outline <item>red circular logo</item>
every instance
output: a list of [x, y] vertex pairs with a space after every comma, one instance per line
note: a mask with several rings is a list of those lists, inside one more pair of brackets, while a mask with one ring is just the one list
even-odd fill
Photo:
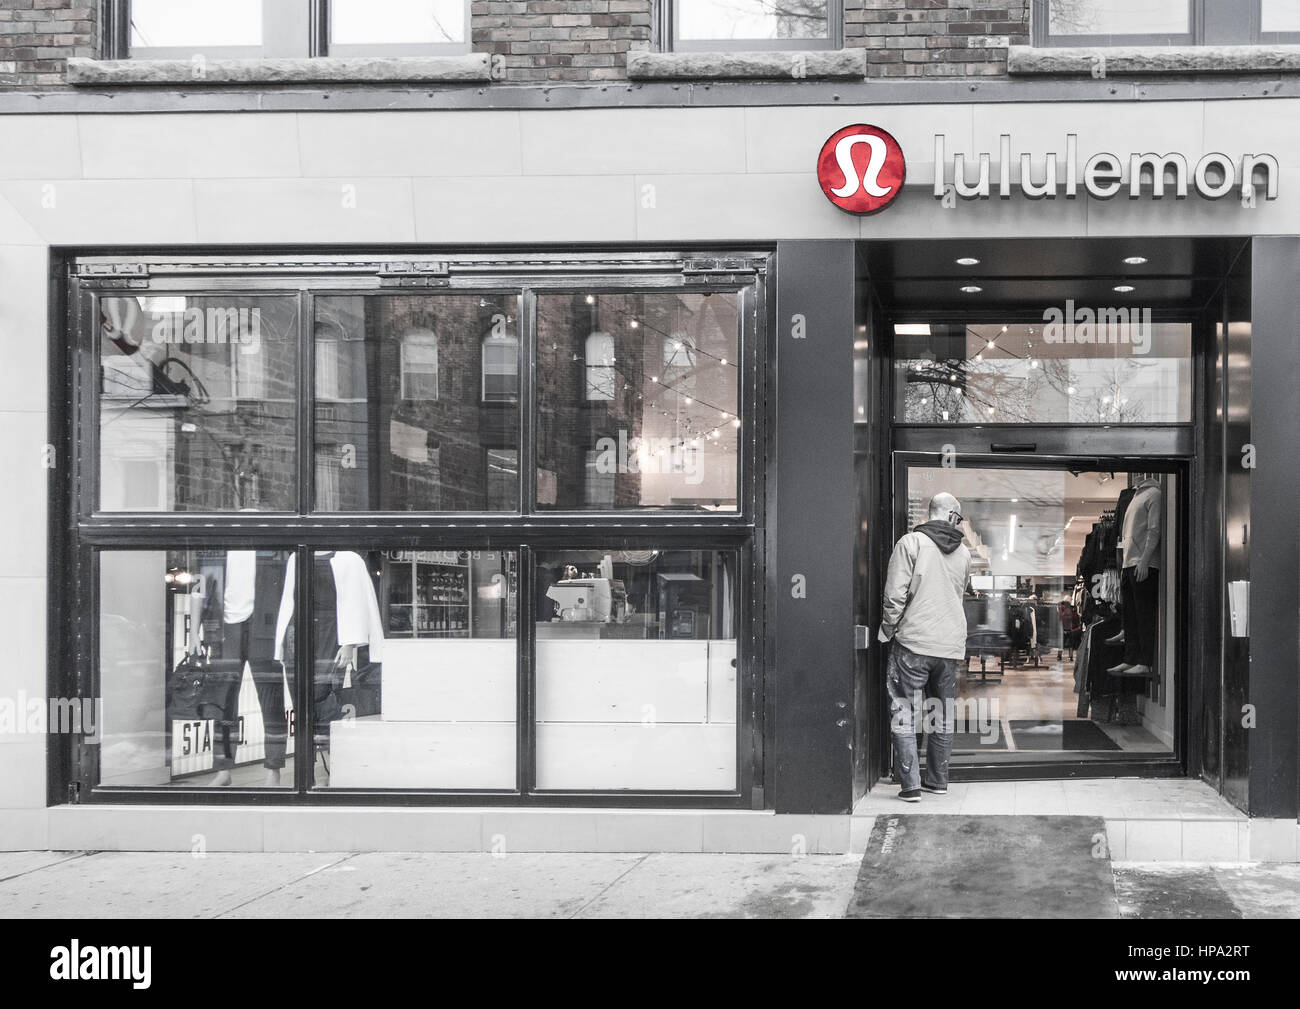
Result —
[[894, 200], [902, 190], [906, 173], [904, 155], [898, 142], [887, 131], [871, 125], [857, 124], [841, 128], [825, 142], [817, 159], [818, 180], [825, 195], [835, 205], [848, 212], [861, 215], [877, 212]]

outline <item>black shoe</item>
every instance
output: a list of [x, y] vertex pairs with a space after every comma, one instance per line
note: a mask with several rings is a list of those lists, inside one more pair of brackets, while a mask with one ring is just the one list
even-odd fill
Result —
[[898, 794], [898, 798], [906, 802], [916, 803], [920, 801], [921, 795], [921, 789], [917, 788], [913, 789], [901, 790]]
[[948, 789], [948, 785], [933, 785], [923, 781], [921, 787], [922, 790], [929, 793], [940, 795], [947, 794]]

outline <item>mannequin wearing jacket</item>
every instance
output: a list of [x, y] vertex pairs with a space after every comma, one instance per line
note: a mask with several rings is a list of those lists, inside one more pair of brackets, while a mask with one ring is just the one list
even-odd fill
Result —
[[[333, 552], [314, 552], [311, 576], [314, 617], [310, 622], [310, 644], [313, 661], [314, 696], [319, 703], [332, 689], [334, 669], [341, 667], [359, 668], [359, 650], [367, 648], [369, 663], [382, 663], [383, 628], [377, 599], [366, 561], [353, 551]], [[275, 658], [282, 662], [291, 690], [295, 682], [295, 603], [296, 555], [291, 555], [286, 565], [284, 585], [276, 625]], [[328, 746], [330, 723], [318, 708], [313, 729], [313, 739], [317, 745]]]
[[1123, 661], [1107, 670], [1111, 675], [1141, 677], [1152, 676], [1158, 629], [1159, 573], [1164, 503], [1159, 480], [1154, 474], [1141, 474], [1134, 488], [1134, 493], [1125, 509], [1120, 541], [1122, 560], [1121, 591], [1125, 649]]

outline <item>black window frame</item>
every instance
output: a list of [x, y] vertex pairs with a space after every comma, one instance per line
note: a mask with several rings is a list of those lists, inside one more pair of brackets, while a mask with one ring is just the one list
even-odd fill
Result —
[[1032, 0], [1031, 15], [1031, 36], [1034, 46], [1047, 48], [1062, 47], [1169, 46], [1300, 44], [1300, 32], [1262, 32], [1262, 0], [1244, 0], [1249, 9], [1241, 11], [1242, 0], [1185, 0], [1189, 10], [1189, 32], [1184, 34], [1054, 35], [1050, 33], [1048, 15], [1050, 0]]
[[826, 39], [802, 39], [774, 40], [750, 39], [678, 40], [674, 12], [675, 5], [683, 0], [655, 0], [654, 24], [657, 47], [662, 52], [775, 52], [838, 50], [844, 48], [845, 26], [844, 0], [827, 0], [828, 33]]
[[[762, 371], [768, 327], [767, 285], [774, 249], [736, 253], [574, 253], [392, 255], [367, 251], [333, 256], [157, 254], [64, 255], [59, 270], [66, 328], [55, 322], [51, 388], [65, 412], [58, 429], [59, 487], [50, 500], [51, 539], [65, 545], [51, 552], [50, 583], [69, 587], [52, 606], [47, 678], [51, 696], [99, 697], [99, 555], [109, 550], [280, 548], [294, 552], [303, 571], [315, 550], [509, 550], [518, 552], [516, 786], [513, 790], [312, 789], [309, 761], [295, 761], [292, 787], [210, 789], [199, 782], [142, 787], [98, 784], [98, 741], [51, 736], [50, 801], [310, 805], [471, 805], [750, 808], [761, 791], [762, 601], [764, 593], [762, 449], [768, 419]], [[733, 600], [737, 648], [736, 787], [727, 791], [543, 791], [536, 789], [535, 553], [566, 549], [727, 551], [737, 558]], [[568, 512], [536, 508], [535, 385], [535, 290], [555, 291], [557, 283], [588, 291], [673, 290], [739, 291], [742, 303], [738, 509], [733, 513], [645, 509]], [[315, 410], [313, 299], [323, 295], [449, 293], [520, 288], [519, 498], [513, 512], [313, 512]], [[299, 295], [297, 510], [277, 513], [98, 512], [98, 299], [149, 293], [283, 292], [292, 287]], [[311, 673], [306, 621], [298, 621], [297, 711], [310, 712]], [[310, 578], [297, 580], [295, 612], [312, 613]]]

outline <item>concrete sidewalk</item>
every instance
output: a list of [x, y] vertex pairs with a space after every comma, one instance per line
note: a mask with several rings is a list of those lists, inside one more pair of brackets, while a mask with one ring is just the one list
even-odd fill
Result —
[[[520, 854], [428, 853], [297, 854], [211, 853], [201, 857], [171, 853], [111, 852], [87, 853], [0, 853], [0, 914], [12, 918], [501, 917], [581, 918], [694, 917], [753, 918], [843, 918], [869, 867], [859, 855], [830, 856], [666, 854]], [[1117, 863], [1090, 896], [1089, 908], [1113, 901], [1116, 918], [1300, 917], [1300, 865], [1200, 866]], [[1014, 908], [1018, 917], [1041, 917], [1060, 908], [1035, 907], [1028, 897]], [[942, 894], [937, 893], [933, 913], [943, 914]]]

